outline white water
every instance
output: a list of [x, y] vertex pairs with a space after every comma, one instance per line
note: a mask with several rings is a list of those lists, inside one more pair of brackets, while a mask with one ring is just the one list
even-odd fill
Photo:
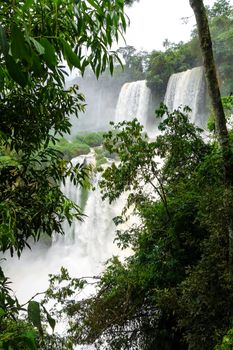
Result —
[[140, 123], [146, 128], [148, 114], [149, 104], [151, 94], [150, 90], [146, 85], [146, 81], [144, 80], [142, 81], [138, 81], [129, 83], [125, 83], [121, 89], [117, 104], [115, 116], [115, 122], [130, 121], [136, 117]]
[[[98, 273], [103, 267], [103, 262], [112, 255], [119, 252], [113, 243], [115, 227], [111, 218], [120, 214], [123, 205], [121, 200], [110, 206], [107, 202], [102, 202], [100, 192], [97, 185], [96, 191], [90, 191], [84, 212], [87, 216], [83, 223], [75, 220], [70, 228], [68, 224], [65, 224], [65, 236], [61, 236], [56, 238], [51, 247], [47, 247], [42, 244], [37, 244], [33, 245], [32, 250], [25, 250], [20, 260], [8, 257], [8, 261], [4, 263], [4, 270], [9, 277], [13, 279], [13, 287], [20, 301], [24, 302], [37, 292], [45, 290], [48, 284], [48, 273], [58, 273], [61, 266], [67, 267], [73, 276], [93, 275]], [[176, 108], [181, 104], [190, 106], [193, 110], [191, 120], [201, 126], [204, 122], [202, 115], [198, 113], [203, 103], [203, 95], [205, 95], [205, 86], [203, 72], [203, 68], [199, 67], [188, 71], [172, 75], [168, 84], [165, 102], [170, 110]], [[115, 114], [115, 122], [137, 118], [146, 127], [148, 107], [151, 93], [146, 85], [146, 81], [138, 81], [124, 84], [122, 88], [119, 96]], [[75, 188], [68, 179], [66, 185], [62, 187], [65, 194], [74, 201], [79, 204], [82, 190]], [[93, 155], [81, 156], [75, 159], [74, 162], [81, 161], [93, 162]]]
[[[68, 224], [65, 224], [65, 236], [56, 237], [51, 247], [47, 247], [40, 244], [37, 244], [32, 247], [32, 251], [25, 250], [20, 260], [8, 257], [8, 259], [3, 266], [5, 274], [13, 279], [13, 288], [20, 302], [24, 303], [36, 293], [45, 290], [48, 285], [48, 273], [58, 273], [62, 265], [69, 270], [71, 276], [79, 277], [97, 275], [103, 268], [103, 262], [114, 254], [119, 254], [119, 251], [113, 243], [115, 227], [112, 221], [113, 217], [119, 215], [123, 206], [122, 199], [110, 206], [107, 202], [102, 202], [100, 192], [97, 186], [96, 191], [90, 191], [84, 211], [87, 216], [84, 222], [75, 221], [70, 228]], [[168, 85], [165, 102], [170, 110], [176, 108], [181, 104], [190, 106], [193, 110], [191, 120], [200, 126], [206, 122], [200, 111], [205, 93], [205, 88], [202, 68], [196, 68], [186, 72], [175, 74], [171, 77]], [[136, 117], [145, 127], [147, 122], [148, 107], [150, 98], [150, 91], [146, 86], [146, 81], [138, 81], [133, 83], [127, 83], [122, 87], [118, 101], [115, 116], [115, 122], [119, 122], [125, 120], [129, 121]], [[70, 198], [79, 204], [81, 196], [81, 190], [74, 187], [69, 180], [63, 188], [64, 193]], [[74, 162], [81, 161], [93, 162], [93, 155], [77, 157]]]
[[168, 84], [164, 101], [165, 104], [168, 108], [170, 112], [176, 109], [180, 106], [188, 106], [193, 110], [190, 114], [190, 119], [193, 123], [202, 128], [206, 128], [207, 122], [207, 113], [205, 113], [205, 105], [206, 87], [203, 67], [198, 67], [179, 73], [173, 74], [170, 78]]
[[[65, 236], [57, 236], [54, 241], [51, 247], [48, 248], [40, 244], [36, 244], [32, 247], [32, 251], [28, 250], [24, 251], [20, 259], [7, 257], [7, 261], [2, 264], [6, 275], [12, 278], [13, 282], [13, 288], [20, 302], [25, 302], [36, 293], [43, 291], [48, 287], [48, 273], [58, 273], [61, 266], [66, 267], [72, 276], [78, 277], [95, 275], [102, 271], [104, 262], [113, 255], [121, 253], [113, 242], [115, 227], [112, 218], [120, 214], [122, 207], [122, 200], [118, 200], [110, 206], [107, 201], [102, 202], [100, 189], [96, 186], [96, 190], [89, 193], [84, 211], [86, 215], [84, 222], [76, 221], [70, 226], [65, 223]], [[64, 193], [70, 198], [80, 204], [81, 190], [76, 188], [68, 179], [66, 184], [63, 188]], [[81, 162], [85, 159], [86, 163], [94, 160], [92, 154], [78, 157], [73, 160], [74, 163]], [[97, 185], [98, 175], [94, 180]]]
[[[96, 190], [89, 193], [84, 212], [87, 215], [82, 222], [75, 220], [70, 227], [66, 222], [64, 226], [65, 235], [55, 237], [51, 246], [49, 247], [41, 243], [32, 244], [32, 250], [25, 249], [20, 259], [4, 254], [7, 259], [3, 264], [5, 274], [11, 278], [13, 282], [13, 289], [21, 303], [25, 302], [38, 292], [44, 291], [48, 286], [48, 274], [57, 274], [62, 266], [68, 269], [71, 275], [77, 277], [97, 275], [103, 268], [103, 263], [114, 254], [117, 255], [122, 254], [113, 242], [115, 235], [115, 226], [112, 220], [115, 216], [120, 215], [123, 205], [124, 200], [121, 198], [110, 206], [107, 201], [102, 202], [100, 191], [97, 185], [97, 178], [94, 178]], [[124, 113], [128, 104], [129, 112], [126, 117], [136, 117], [142, 122], [146, 122], [146, 117], [150, 95], [150, 91], [146, 86], [145, 80], [128, 84], [122, 88], [118, 103], [118, 119], [121, 111]], [[62, 186], [62, 191], [71, 199], [79, 205], [81, 198], [81, 190], [73, 186], [71, 182], [67, 180], [66, 184]], [[73, 160], [74, 163], [81, 162], [93, 162], [93, 154], [81, 156]], [[124, 102], [126, 107], [122, 107], [120, 100]]]

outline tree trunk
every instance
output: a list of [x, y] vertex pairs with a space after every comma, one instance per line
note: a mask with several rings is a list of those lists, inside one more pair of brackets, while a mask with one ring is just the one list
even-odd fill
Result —
[[209, 93], [215, 116], [215, 124], [218, 138], [222, 152], [225, 174], [225, 179], [228, 184], [233, 185], [233, 157], [230, 145], [230, 142], [226, 125], [226, 120], [221, 98], [219, 86], [217, 78], [216, 68], [213, 55], [211, 35], [210, 34], [207, 16], [205, 8], [202, 0], [189, 0], [191, 6], [194, 12], [196, 19], [197, 25], [200, 44], [203, 58], [203, 62], [206, 76]]

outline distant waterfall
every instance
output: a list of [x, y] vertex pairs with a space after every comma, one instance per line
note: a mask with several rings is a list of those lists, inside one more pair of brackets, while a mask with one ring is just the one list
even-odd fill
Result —
[[129, 83], [125, 83], [121, 89], [117, 104], [115, 116], [115, 122], [129, 121], [135, 118], [137, 118], [140, 123], [146, 127], [148, 112], [151, 93], [150, 90], [146, 85], [146, 81], [145, 80], [139, 81]]
[[170, 112], [176, 109], [180, 106], [189, 106], [192, 110], [190, 117], [191, 122], [202, 128], [206, 128], [207, 120], [207, 115], [205, 111], [205, 106], [206, 86], [203, 67], [197, 67], [183, 72], [177, 73], [172, 75], [169, 80], [165, 97], [164, 102], [167, 106]]

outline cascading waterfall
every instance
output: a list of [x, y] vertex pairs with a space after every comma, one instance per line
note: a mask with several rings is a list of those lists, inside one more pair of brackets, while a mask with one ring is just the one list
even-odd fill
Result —
[[[58, 236], [57, 244], [63, 244], [64, 241], [79, 253], [79, 257], [88, 257], [89, 263], [93, 269], [93, 273], [96, 273], [96, 267], [102, 265], [105, 260], [111, 256], [116, 249], [113, 243], [115, 227], [111, 218], [118, 216], [122, 208], [122, 200], [115, 201], [114, 205], [109, 205], [107, 201], [102, 201], [100, 190], [98, 186], [98, 182], [101, 178], [99, 173], [93, 175], [92, 183], [96, 190], [90, 190], [87, 196], [83, 209], [86, 216], [83, 222], [76, 220], [73, 222], [71, 226], [65, 226], [67, 227], [65, 236]], [[68, 179], [66, 183], [62, 188], [65, 195], [79, 204], [82, 202], [83, 189], [81, 188], [77, 189]], [[80, 156], [72, 160], [73, 162], [78, 163], [85, 161], [87, 163], [94, 163], [95, 161], [92, 152], [88, 156]]]
[[[20, 259], [7, 257], [7, 261], [3, 262], [3, 267], [5, 272], [13, 281], [13, 286], [17, 296], [21, 302], [25, 302], [31, 298], [36, 292], [44, 291], [48, 285], [48, 274], [58, 273], [61, 266], [67, 268], [71, 275], [77, 277], [97, 275], [103, 268], [103, 263], [114, 254], [119, 255], [120, 251], [113, 242], [114, 238], [115, 228], [112, 218], [120, 214], [123, 204], [122, 198], [115, 202], [110, 206], [107, 201], [102, 202], [100, 190], [97, 185], [99, 178], [99, 174], [93, 176], [93, 181], [95, 186], [95, 190], [90, 190], [86, 198], [84, 212], [86, 216], [83, 222], [77, 220], [72, 223], [71, 227], [66, 223], [64, 227], [65, 235], [55, 237], [53, 243], [49, 248], [41, 243], [32, 246], [32, 251], [25, 249]], [[76, 187], [67, 179], [66, 184], [61, 186], [65, 195], [79, 204], [82, 196], [82, 189]], [[94, 162], [93, 154], [80, 156], [72, 160], [74, 164], [80, 162]], [[17, 266], [17, 271], [14, 267]]]
[[[66, 222], [64, 228], [65, 232], [64, 236], [55, 237], [51, 246], [49, 247], [42, 242], [32, 245], [32, 250], [24, 250], [20, 259], [7, 257], [7, 261], [3, 262], [5, 274], [13, 280], [13, 287], [16, 294], [20, 301], [25, 302], [33, 295], [37, 292], [45, 290], [48, 284], [48, 274], [58, 273], [61, 266], [66, 267], [70, 272], [72, 276], [78, 276], [98, 274], [103, 268], [103, 262], [114, 254], [119, 255], [120, 251], [113, 242], [114, 238], [115, 228], [112, 218], [120, 214], [125, 199], [120, 199], [110, 206], [107, 202], [102, 202], [100, 191], [96, 185], [96, 190], [88, 193], [86, 200], [84, 211], [86, 215], [84, 222], [74, 221], [70, 227]], [[122, 88], [118, 103], [116, 115], [116, 121], [128, 120], [137, 117], [145, 126], [150, 96], [150, 91], [146, 86], [146, 81], [137, 81], [139, 82], [125, 84]], [[65, 185], [62, 185], [62, 191], [71, 199], [79, 205], [83, 194], [81, 189], [75, 188], [68, 179]], [[87, 162], [93, 162], [93, 154], [80, 156], [73, 160], [74, 163], [86, 161]], [[17, 273], [14, 267], [17, 265]], [[98, 181], [97, 177], [94, 181]]]
[[206, 86], [203, 67], [195, 67], [197, 68], [190, 69], [186, 71], [174, 74], [170, 78], [168, 84], [164, 101], [165, 104], [168, 108], [170, 112], [176, 109], [180, 106], [188, 106], [193, 110], [190, 114], [190, 120], [196, 125], [200, 127], [205, 129], [207, 124], [207, 114], [205, 110], [205, 106]]
[[[85, 194], [84, 213], [88, 216], [84, 217], [84, 222], [74, 221], [71, 226], [66, 223], [64, 227], [65, 235], [56, 237], [50, 247], [44, 245], [40, 243], [33, 246], [31, 251], [25, 249], [20, 260], [8, 258], [3, 264], [5, 273], [13, 280], [13, 288], [20, 302], [26, 302], [37, 292], [45, 290], [48, 284], [48, 274], [58, 273], [62, 265], [69, 270], [71, 276], [79, 277], [97, 275], [103, 268], [103, 262], [114, 254], [119, 255], [119, 251], [113, 243], [115, 228], [112, 218], [120, 214], [124, 201], [123, 197], [110, 206], [107, 202], [102, 202], [100, 190], [97, 185], [98, 174], [94, 179], [96, 190]], [[202, 127], [206, 125], [206, 117], [204, 111], [205, 82], [202, 66], [182, 73], [173, 74], [169, 81], [165, 98], [165, 103], [171, 111], [181, 105], [188, 105], [192, 108], [191, 121]], [[151, 92], [146, 85], [146, 80], [123, 84], [119, 97], [115, 114], [115, 122], [128, 121], [136, 118], [146, 127]], [[83, 200], [83, 189], [77, 189], [67, 178], [66, 184], [62, 186], [62, 191], [71, 199], [78, 204]], [[94, 157], [92, 152], [91, 154], [75, 158], [72, 162], [85, 162], [90, 163], [94, 162]]]
[[137, 118], [140, 123], [146, 128], [148, 114], [148, 110], [151, 93], [149, 88], [146, 85], [146, 80], [141, 80], [143, 81], [138, 81], [129, 83], [125, 83], [121, 89], [117, 104], [115, 116], [115, 122], [129, 121], [135, 118]]

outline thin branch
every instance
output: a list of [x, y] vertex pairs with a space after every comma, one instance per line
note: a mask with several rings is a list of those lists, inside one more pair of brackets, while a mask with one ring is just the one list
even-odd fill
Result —
[[23, 307], [29, 303], [31, 301], [37, 296], [39, 295], [46, 294], [46, 291], [42, 292], [39, 292], [37, 293], [28, 300], [28, 301], [21, 305], [21, 307]]

